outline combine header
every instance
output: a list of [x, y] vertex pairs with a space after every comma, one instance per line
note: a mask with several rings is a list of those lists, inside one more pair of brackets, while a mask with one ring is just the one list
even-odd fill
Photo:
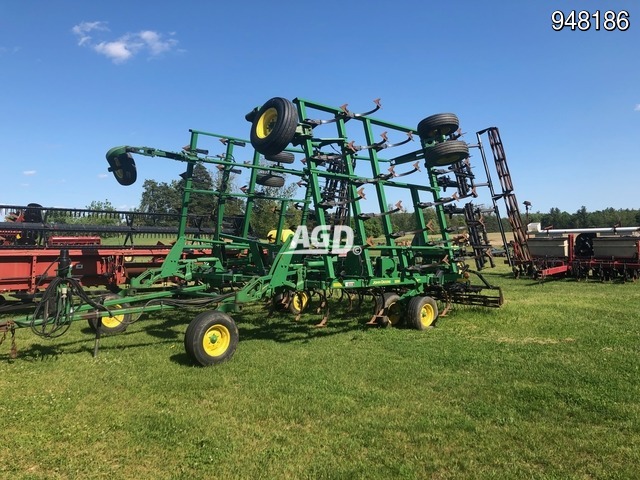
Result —
[[[12, 307], [5, 297], [14, 297], [22, 300], [31, 299], [44, 290], [56, 276], [55, 269], [62, 248], [66, 248], [72, 264], [71, 275], [84, 287], [103, 287], [112, 291], [118, 291], [120, 286], [149, 268], [160, 265], [170, 250], [169, 242], [175, 238], [178, 228], [165, 226], [177, 222], [177, 215], [144, 213], [128, 211], [49, 208], [33, 203], [26, 206], [0, 205], [0, 218], [4, 217], [5, 221], [0, 223], [0, 314]], [[209, 234], [213, 231], [202, 216], [190, 216], [186, 235]], [[103, 237], [121, 240], [107, 245], [103, 244]], [[149, 244], [145, 239], [152, 235], [156, 240], [156, 244]], [[157, 242], [158, 237], [167, 237], [167, 244]], [[195, 252], [202, 256], [208, 252]]]
[[[66, 249], [61, 249], [56, 278], [47, 287], [33, 315], [0, 323], [5, 332], [27, 326], [42, 336], [58, 336], [73, 320], [87, 319], [96, 331], [96, 348], [101, 334], [122, 331], [139, 314], [172, 308], [195, 307], [206, 310], [195, 317], [186, 330], [184, 342], [188, 356], [201, 365], [217, 364], [233, 356], [238, 340], [238, 330], [230, 313], [241, 312], [244, 304], [267, 300], [272, 309], [288, 309], [300, 316], [316, 296], [322, 316], [318, 325], [325, 326], [329, 319], [329, 295], [337, 292], [349, 301], [373, 297], [370, 324], [384, 326], [403, 323], [421, 330], [430, 327], [455, 304], [499, 307], [503, 301], [502, 291], [466, 264], [467, 243], [478, 271], [493, 262], [482, 215], [498, 211], [482, 144], [475, 145], [482, 153], [487, 179], [479, 184], [471, 167], [468, 144], [461, 140], [458, 118], [453, 113], [428, 116], [414, 128], [401, 126], [371, 117], [380, 107], [379, 100], [368, 113], [352, 113], [346, 105], [336, 108], [301, 99], [291, 101], [277, 96], [245, 115], [250, 124], [250, 141], [191, 129], [189, 144], [177, 152], [148, 147], [118, 146], [106, 152], [110, 170], [121, 185], [130, 185], [138, 178], [134, 156], [184, 162], [184, 193], [176, 239], [160, 265], [132, 278], [117, 296], [90, 297], [74, 277], [74, 264]], [[209, 232], [189, 232], [189, 208], [196, 195], [213, 195], [217, 201]], [[202, 190], [193, 186], [193, 174], [196, 164], [214, 166], [222, 172], [221, 189]], [[258, 216], [272, 215], [274, 230], [269, 241], [251, 237], [251, 225]], [[403, 201], [413, 210], [413, 227], [402, 230], [394, 228], [393, 215], [404, 210]], [[490, 187], [495, 207], [487, 209], [472, 202], [481, 186]], [[229, 205], [241, 203], [243, 212], [231, 231], [224, 229]], [[294, 199], [277, 194], [287, 178], [293, 178], [299, 189]], [[383, 237], [375, 239], [368, 235], [367, 222], [381, 221]], [[464, 231], [449, 226], [446, 220], [457, 214], [464, 215]], [[232, 187], [234, 175], [247, 184], [236, 191]], [[209, 155], [212, 148], [219, 148], [223, 152]], [[444, 196], [447, 187], [455, 191]]]

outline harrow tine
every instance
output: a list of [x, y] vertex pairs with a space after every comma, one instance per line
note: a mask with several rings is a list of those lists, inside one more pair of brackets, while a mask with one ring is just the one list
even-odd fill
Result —
[[305, 119], [303, 123], [307, 124], [314, 128], [319, 125], [334, 123], [343, 118], [345, 122], [352, 118], [357, 118], [369, 115], [378, 111], [381, 107], [380, 98], [378, 98], [373, 101], [376, 106], [372, 109], [366, 112], [362, 113], [354, 113], [350, 112], [347, 108], [348, 104], [343, 104], [340, 108], [341, 112], [338, 112], [334, 118], [330, 119], [319, 120], [309, 119]]
[[451, 197], [441, 198], [439, 201], [435, 202], [418, 202], [415, 206], [422, 209], [435, 206], [444, 205], [451, 202], [459, 200], [459, 197], [457, 193], [454, 193]]
[[[421, 171], [419, 166], [419, 162], [415, 162], [412, 166], [413, 168], [412, 170], [399, 174], [394, 174], [395, 177], [401, 177], [409, 175], [414, 173], [418, 171]], [[389, 170], [390, 170], [391, 172], [394, 167], [395, 166], [391, 166]]]
[[395, 208], [385, 212], [379, 213], [364, 214], [362, 213], [358, 215], [358, 219], [359, 218], [363, 220], [367, 220], [371, 218], [381, 217], [404, 211], [405, 210], [402, 204], [402, 199], [395, 204]]
[[[340, 162], [349, 155], [347, 153], [343, 154], [324, 154], [319, 151], [310, 158], [320, 164], [336, 162]], [[306, 165], [306, 159], [302, 159], [302, 163]]]
[[343, 115], [349, 118], [356, 118], [366, 116], [376, 112], [382, 108], [380, 102], [381, 98], [378, 98], [373, 101], [376, 107], [366, 112], [360, 113], [354, 113], [350, 112], [347, 108], [348, 104], [345, 104], [340, 107], [343, 113]]
[[407, 136], [408, 138], [400, 142], [396, 143], [387, 143], [384, 148], [390, 148], [398, 146], [404, 145], [412, 141], [413, 141], [413, 133], [411, 132], [407, 132]]

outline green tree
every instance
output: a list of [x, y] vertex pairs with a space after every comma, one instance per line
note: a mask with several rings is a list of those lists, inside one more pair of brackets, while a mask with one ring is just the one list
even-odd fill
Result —
[[[192, 188], [196, 190], [201, 190], [211, 193], [192, 193], [190, 197], [189, 214], [206, 218], [211, 218], [217, 206], [218, 199], [214, 197], [213, 192], [214, 183], [211, 175], [207, 168], [202, 163], [196, 163], [193, 170], [192, 181]], [[177, 182], [175, 187], [179, 195], [181, 201], [184, 191], [186, 181], [182, 178]]]
[[571, 223], [574, 228], [585, 228], [590, 226], [590, 216], [585, 206], [581, 206], [581, 207], [573, 216]]
[[143, 184], [143, 191], [140, 203], [137, 211], [142, 213], [157, 214], [172, 214], [172, 217], [164, 217], [160, 218], [149, 215], [144, 217], [143, 223], [147, 225], [157, 225], [161, 226], [168, 225], [176, 225], [181, 203], [181, 195], [178, 190], [176, 181], [171, 182], [171, 184], [164, 182], [158, 182], [154, 180], [146, 179]]
[[[262, 199], [258, 197], [255, 200], [250, 222], [253, 231], [256, 236], [264, 239], [269, 231], [277, 227], [283, 202], [266, 198]], [[261, 187], [261, 191], [265, 197], [277, 197], [285, 199], [294, 199], [299, 187], [296, 183], [291, 183], [282, 187]], [[294, 207], [293, 202], [288, 202], [286, 213], [285, 228], [295, 229], [300, 222], [301, 212]]]
[[[170, 214], [170, 217], [156, 218], [149, 216], [144, 219], [144, 224], [165, 225], [176, 225], [182, 207], [182, 203], [186, 181], [182, 178], [168, 183], [147, 179], [143, 184], [143, 191], [140, 203], [137, 211], [142, 213], [157, 214]], [[216, 210], [219, 199], [213, 192], [222, 192], [221, 188], [214, 189], [214, 180], [206, 167], [200, 163], [194, 165], [192, 180], [192, 189], [211, 193], [192, 193], [190, 197], [189, 216], [205, 218], [205, 224], [210, 222], [213, 214]], [[215, 176], [220, 184], [222, 176]]]

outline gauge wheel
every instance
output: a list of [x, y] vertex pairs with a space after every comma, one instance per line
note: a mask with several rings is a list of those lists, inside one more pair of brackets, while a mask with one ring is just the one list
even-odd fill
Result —
[[387, 318], [390, 325], [393, 326], [397, 326], [403, 321], [403, 312], [402, 303], [399, 301], [401, 297], [397, 294], [393, 292], [385, 292], [382, 297], [376, 295], [376, 309], [375, 314], [377, 314], [382, 308], [380, 304], [382, 299], [384, 302], [384, 309], [382, 313]]
[[294, 155], [292, 153], [284, 151], [274, 155], [269, 155], [265, 156], [265, 160], [276, 163], [285, 164], [290, 164], [294, 163], [295, 159]]
[[466, 143], [458, 140], [445, 141], [447, 142], [438, 143], [431, 147], [425, 149], [425, 162], [427, 167], [448, 165], [456, 163], [469, 157], [469, 148]]
[[445, 136], [451, 135], [457, 131], [459, 127], [459, 120], [456, 114], [450, 113], [440, 113], [428, 117], [419, 122], [417, 129], [418, 134], [422, 140], [429, 142], [440, 139]]
[[291, 300], [289, 306], [289, 311], [295, 315], [298, 315], [302, 313], [308, 308], [310, 301], [310, 296], [308, 292], [304, 291], [294, 292], [291, 296]]
[[253, 147], [260, 153], [266, 156], [270, 156], [275, 155], [281, 152], [291, 143], [294, 138], [298, 124], [298, 114], [296, 106], [290, 101], [284, 98], [278, 97], [274, 97], [266, 102], [253, 117], [250, 135], [250, 140]]
[[131, 154], [125, 151], [124, 147], [116, 147], [109, 150], [106, 155], [107, 160], [109, 164], [109, 171], [113, 173], [116, 179], [121, 185], [126, 186], [132, 185], [137, 179], [137, 171], [134, 159]]
[[239, 336], [237, 327], [233, 319], [227, 313], [213, 310], [201, 313], [193, 319], [187, 328], [184, 339], [185, 351], [195, 362], [202, 366], [211, 366], [227, 361], [232, 357], [238, 344]]
[[436, 301], [432, 298], [427, 296], [417, 296], [412, 298], [409, 302], [407, 310], [407, 318], [410, 325], [417, 330], [425, 330], [434, 326], [438, 316], [438, 309]]
[[[117, 334], [125, 331], [131, 322], [132, 314], [118, 314], [117, 309], [129, 308], [129, 304], [125, 303], [118, 303], [116, 304], [107, 306], [113, 315], [111, 316], [105, 316], [101, 318], [100, 333], [103, 334]], [[88, 321], [90, 328], [95, 331], [98, 331], [98, 318], [90, 318]], [[111, 294], [103, 297], [104, 301], [117, 299], [121, 297], [115, 294]]]
[[268, 174], [265, 174], [256, 176], [256, 184], [269, 187], [280, 187], [284, 186], [285, 182], [285, 178], [277, 175]]

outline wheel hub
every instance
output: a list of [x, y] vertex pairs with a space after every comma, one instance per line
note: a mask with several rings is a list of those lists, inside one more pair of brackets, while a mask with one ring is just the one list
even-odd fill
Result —
[[264, 113], [259, 119], [256, 128], [256, 133], [259, 138], [265, 138], [272, 132], [273, 128], [277, 121], [278, 117], [277, 110], [274, 108], [268, 108]]

